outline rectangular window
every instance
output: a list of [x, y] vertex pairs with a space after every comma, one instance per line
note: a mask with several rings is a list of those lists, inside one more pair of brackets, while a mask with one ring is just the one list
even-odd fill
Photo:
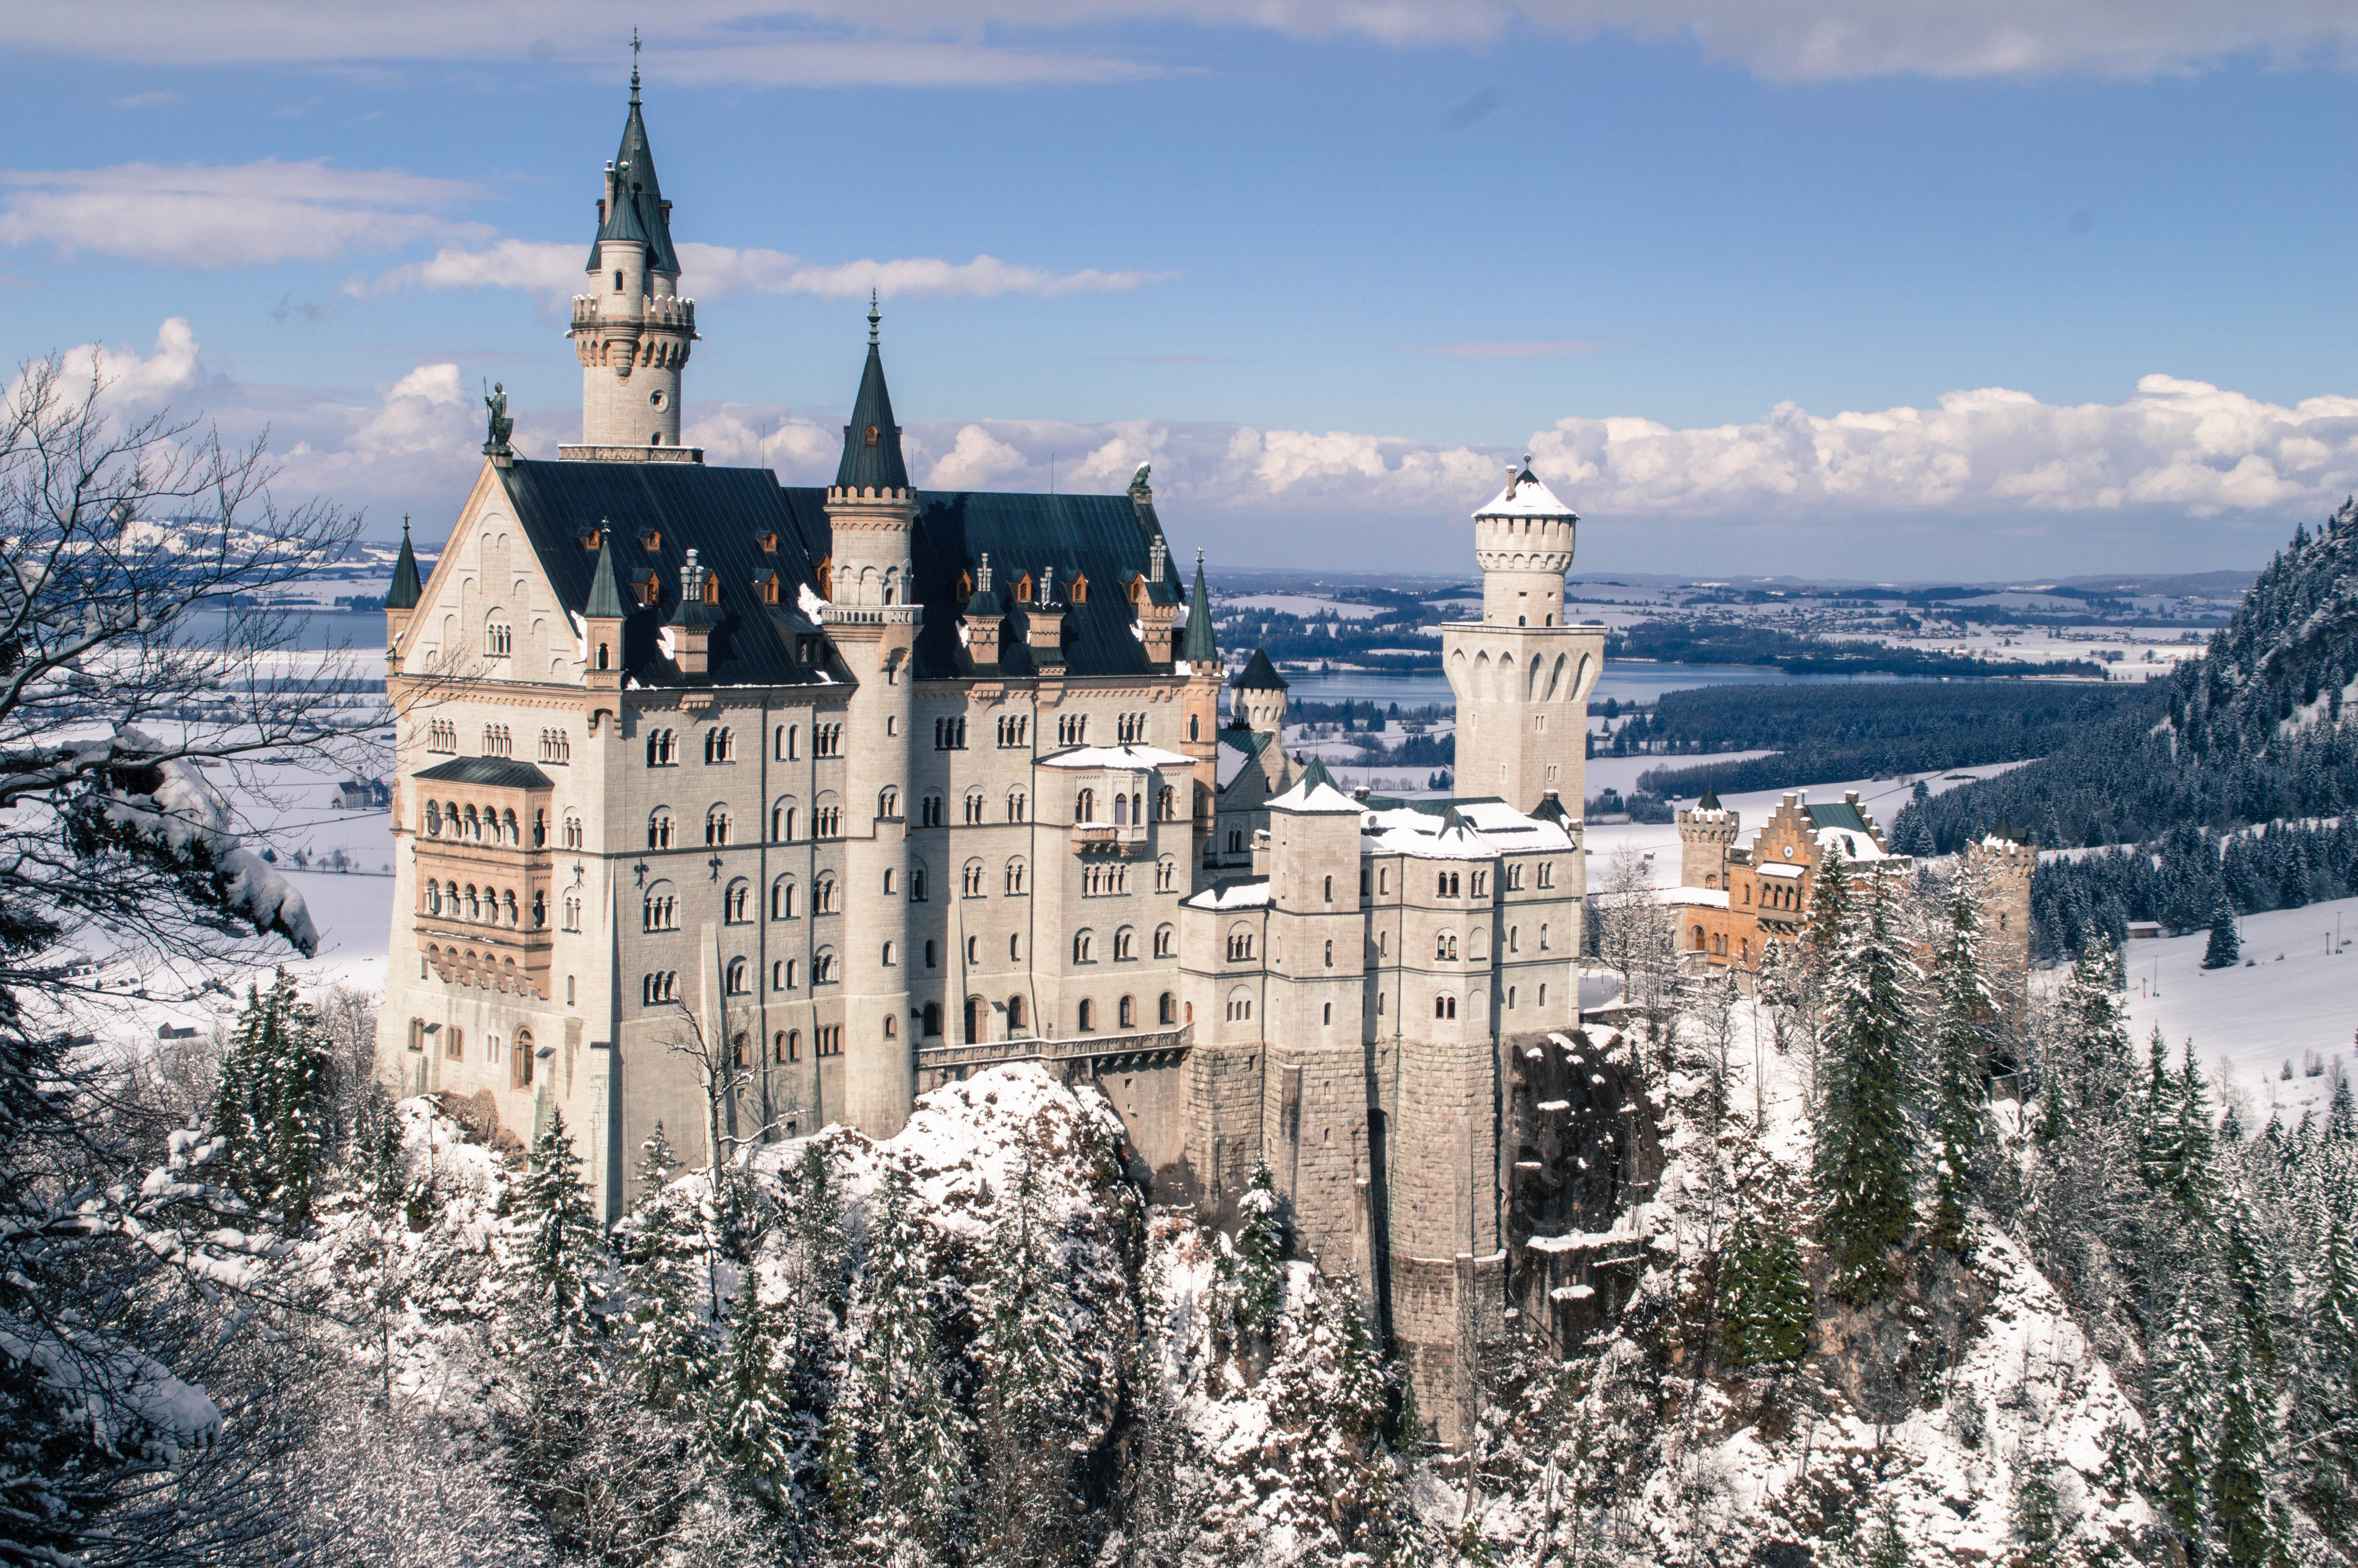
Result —
[[454, 1026], [445, 1028], [445, 1058], [454, 1061], [463, 1059], [463, 1031]]

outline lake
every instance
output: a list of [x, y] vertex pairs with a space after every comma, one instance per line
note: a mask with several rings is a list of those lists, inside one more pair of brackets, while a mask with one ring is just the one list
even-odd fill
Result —
[[[1607, 660], [1591, 700], [1650, 703], [1666, 692], [1715, 685], [1836, 684], [1914, 678], [1883, 674], [1790, 674], [1775, 667]], [[1404, 710], [1429, 704], [1455, 706], [1446, 678], [1439, 673], [1402, 676], [1339, 671], [1332, 674], [1288, 674], [1289, 698], [1294, 701], [1398, 703]]]

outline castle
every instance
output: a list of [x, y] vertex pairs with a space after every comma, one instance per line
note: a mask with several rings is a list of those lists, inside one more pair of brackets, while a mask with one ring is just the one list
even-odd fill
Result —
[[[1839, 804], [1812, 805], [1801, 792], [1787, 793], [1749, 842], [1739, 844], [1742, 818], [1707, 788], [1695, 806], [1675, 813], [1681, 846], [1681, 885], [1663, 898], [1675, 919], [1676, 945], [1689, 972], [1733, 974], [1746, 987], [1757, 980], [1772, 944], [1788, 950], [1801, 939], [1825, 861], [1838, 855], [1848, 868], [1870, 876], [1914, 870], [1913, 859], [1890, 853], [1881, 827], [1862, 807], [1858, 792], [1847, 791]], [[2003, 821], [1994, 832], [1965, 849], [1966, 860], [1981, 881], [1982, 937], [1995, 993], [2017, 1022], [2027, 1008], [2031, 877], [2037, 856]]]
[[1355, 796], [1283, 752], [1284, 680], [1258, 654], [1232, 687], [1228, 725], [1201, 552], [1184, 589], [1144, 468], [1119, 495], [942, 492], [913, 482], [887, 384], [877, 308], [833, 485], [785, 487], [767, 470], [712, 466], [682, 439], [683, 376], [699, 337], [652, 156], [636, 78], [570, 322], [583, 379], [581, 438], [547, 461], [516, 454], [497, 403], [481, 467], [426, 581], [406, 536], [387, 605], [396, 883], [378, 1065], [388, 1083], [462, 1100], [524, 1139], [564, 1114], [602, 1214], [621, 1215], [636, 1152], [659, 1123], [695, 1159], [842, 1125], [889, 1137], [924, 1089], [1001, 1062], [1034, 1061], [1102, 1089], [1123, 1118], [1133, 1171], [1156, 1195], [1228, 1219], [1258, 1165], [1271, 1167], [1302, 1249], [1329, 1274], [1356, 1279], [1445, 1441], [1474, 1345], [1503, 1323], [1528, 1057], [1579, 1022], [1584, 710], [1603, 660], [1603, 628], [1563, 622], [1576, 519], [1524, 463], [1473, 519], [1483, 611], [1442, 633], [1460, 719], [1457, 800]]

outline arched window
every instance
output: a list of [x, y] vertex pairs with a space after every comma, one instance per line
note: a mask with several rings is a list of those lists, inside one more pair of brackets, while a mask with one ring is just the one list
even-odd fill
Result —
[[1157, 816], [1160, 820], [1172, 821], [1176, 819], [1175, 804], [1175, 791], [1174, 787], [1166, 785], [1160, 789], [1157, 799]]
[[1331, 1025], [1333, 1019], [1333, 1006], [1331, 1002], [1322, 1003], [1322, 1025]]
[[481, 828], [476, 807], [471, 804], [464, 808], [464, 829], [460, 837], [471, 840], [480, 840], [481, 837]]
[[657, 807], [650, 815], [648, 821], [647, 843], [650, 849], [665, 849], [673, 847], [676, 832], [674, 819], [667, 807]]
[[1454, 933], [1445, 931], [1436, 934], [1436, 960], [1455, 960], [1457, 957], [1457, 939]]
[[1438, 1019], [1454, 1019], [1456, 1015], [1456, 1000], [1454, 996], [1439, 995], [1435, 997], [1434, 1016]]
[[1691, 928], [1691, 949], [1699, 952], [1704, 951], [1705, 945], [1704, 929], [1699, 924]]
[[1094, 1032], [1096, 1025], [1096, 1017], [1093, 1000], [1082, 998], [1077, 1004], [1076, 1011], [1077, 1030], [1084, 1033]]
[[1113, 821], [1116, 826], [1127, 826], [1129, 822], [1129, 797], [1118, 791], [1113, 797]]
[[1026, 890], [1026, 863], [1021, 857], [1011, 859], [1005, 865], [1005, 884], [1007, 892], [1011, 895], [1022, 895]]
[[927, 869], [922, 861], [911, 866], [909, 872], [909, 900], [914, 903], [923, 903], [928, 900], [928, 882]]
[[1253, 932], [1249, 926], [1242, 923], [1231, 926], [1228, 938], [1227, 949], [1228, 961], [1249, 960], [1253, 955]]
[[773, 1036], [773, 1061], [780, 1063], [791, 1063], [800, 1060], [800, 1041], [799, 1031], [778, 1031]]
[[1168, 924], [1156, 928], [1153, 938], [1153, 956], [1158, 958], [1172, 957], [1175, 953], [1175, 928]]
[[546, 892], [536, 889], [532, 895], [531, 909], [532, 925], [534, 929], [545, 928], [546, 922]]
[[427, 836], [438, 837], [442, 830], [442, 817], [438, 804], [430, 798], [425, 802], [424, 816], [424, 831]]
[[647, 762], [650, 767], [668, 766], [676, 764], [676, 737], [675, 730], [665, 728], [651, 730], [647, 742]]
[[1164, 857], [1158, 861], [1156, 871], [1156, 892], [1167, 893], [1175, 891], [1175, 877], [1176, 866], [1175, 860], [1170, 857]]
[[923, 1009], [922, 1026], [924, 1034], [928, 1037], [938, 1037], [942, 1033], [942, 1010], [939, 1002], [927, 1002]]
[[1011, 1030], [1026, 1028], [1026, 1011], [1024, 1000], [1021, 993], [1009, 997], [1006, 1009], [1008, 1025]]
[[1200, 715], [1190, 715], [1188, 722], [1188, 739], [1192, 741], [1200, 740]]
[[884, 868], [882, 873], [882, 890], [884, 895], [891, 896], [894, 894], [896, 889], [897, 878], [896, 871], [892, 868]]
[[649, 932], [671, 931], [679, 929], [678, 898], [674, 885], [667, 881], [660, 881], [649, 886], [643, 896], [643, 928]]
[[1118, 929], [1115, 935], [1113, 956], [1116, 961], [1135, 960], [1135, 933], [1132, 928], [1125, 926]]
[[770, 917], [773, 920], [793, 919], [795, 914], [795, 884], [791, 877], [780, 877], [773, 882], [770, 898]]
[[1132, 997], [1126, 995], [1120, 999], [1118, 1005], [1118, 1027], [1126, 1030], [1135, 1027], [1135, 1002]]
[[1074, 821], [1084, 824], [1094, 822], [1095, 798], [1093, 790], [1085, 788], [1078, 791], [1076, 797]]
[[770, 836], [773, 842], [789, 842], [795, 835], [795, 805], [792, 797], [783, 797], [773, 804], [770, 820]]
[[1007, 798], [1007, 820], [1011, 823], [1021, 823], [1026, 820], [1028, 803], [1026, 792], [1019, 788], [1011, 791]]
[[1250, 993], [1246, 988], [1238, 987], [1230, 991], [1227, 1004], [1227, 1021], [1232, 1022], [1249, 1022], [1252, 1014], [1252, 1001]]
[[962, 896], [971, 898], [983, 897], [983, 882], [984, 870], [982, 862], [979, 860], [968, 861], [962, 870]]
[[582, 821], [577, 814], [568, 811], [562, 821], [561, 835], [564, 849], [579, 849], [584, 847], [585, 839]]
[[748, 907], [750, 900], [750, 884], [741, 879], [731, 882], [724, 892], [724, 920], [730, 924], [742, 924], [748, 919]]
[[730, 842], [730, 817], [725, 805], [717, 803], [708, 808], [705, 825], [705, 843], [708, 846], [723, 846]]
[[899, 816], [899, 798], [897, 787], [888, 785], [879, 793], [877, 815], [881, 818], [893, 818]]
[[1324, 967], [1330, 968], [1334, 967], [1334, 944], [1332, 940], [1328, 940], [1324, 943]]
[[437, 882], [429, 880], [426, 884], [425, 894], [427, 914], [431, 915], [438, 915], [442, 910], [443, 899], [440, 885]]
[[944, 825], [944, 804], [942, 795], [937, 792], [929, 792], [921, 798], [920, 826], [924, 827], [936, 827]]
[[1334, 903], [1333, 878], [1330, 874], [1323, 878], [1323, 894], [1325, 903]]
[[530, 1087], [534, 1079], [535, 1053], [533, 1036], [529, 1030], [518, 1029], [513, 1044], [512, 1086], [518, 1088]]
[[733, 731], [725, 726], [707, 730], [705, 736], [705, 760], [708, 764], [730, 762], [734, 761]]
[[815, 882], [812, 910], [813, 914], [827, 914], [836, 913], [836, 882], [832, 875], [822, 873]]
[[1094, 932], [1085, 928], [1076, 933], [1073, 941], [1073, 957], [1076, 963], [1094, 963]]
[[737, 957], [730, 960], [725, 968], [725, 989], [727, 995], [746, 995], [750, 989], [749, 965], [743, 957]]
[[888, 941], [882, 943], [880, 959], [881, 967], [888, 968], [895, 966], [897, 954], [895, 942]]
[[1167, 1026], [1176, 1022], [1176, 1000], [1174, 994], [1167, 991], [1161, 994], [1158, 1000], [1158, 1023]]
[[831, 948], [822, 947], [812, 957], [812, 978], [814, 985], [834, 983], [838, 978], [835, 954]]
[[882, 1035], [889, 1040], [897, 1038], [897, 1015], [888, 1012], [882, 1019]]

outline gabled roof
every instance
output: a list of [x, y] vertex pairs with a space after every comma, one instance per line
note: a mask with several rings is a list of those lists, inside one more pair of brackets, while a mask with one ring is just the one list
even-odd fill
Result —
[[1801, 808], [1817, 830], [1836, 829], [1866, 834], [1872, 832], [1868, 825], [1855, 806], [1847, 801], [1827, 805], [1806, 804]]
[[422, 595], [422, 583], [411, 541], [409, 519], [405, 515], [403, 539], [390, 587], [384, 602], [387, 609], [415, 610]]
[[894, 419], [878, 343], [877, 324], [881, 318], [871, 298], [870, 340], [867, 358], [849, 422], [845, 427], [844, 448], [835, 483], [838, 489], [905, 491], [910, 488], [901, 441], [901, 431]]
[[1288, 686], [1270, 661], [1263, 647], [1257, 647], [1251, 660], [1232, 684], [1238, 690], [1287, 690]]
[[629, 110], [608, 188], [603, 216], [584, 270], [593, 272], [600, 270], [600, 243], [611, 240], [639, 243], [647, 247], [649, 269], [677, 275], [681, 267], [669, 232], [667, 213], [663, 200], [640, 104], [638, 73], [634, 68]]
[[1181, 643], [1176, 657], [1181, 663], [1217, 665], [1220, 661], [1212, 618], [1210, 598], [1206, 582], [1203, 551], [1198, 549], [1193, 592], [1187, 598], [1188, 616], [1182, 632]]
[[541, 769], [530, 763], [505, 759], [484, 757], [461, 757], [422, 771], [413, 776], [418, 780], [547, 792], [553, 788], [553, 782]]

